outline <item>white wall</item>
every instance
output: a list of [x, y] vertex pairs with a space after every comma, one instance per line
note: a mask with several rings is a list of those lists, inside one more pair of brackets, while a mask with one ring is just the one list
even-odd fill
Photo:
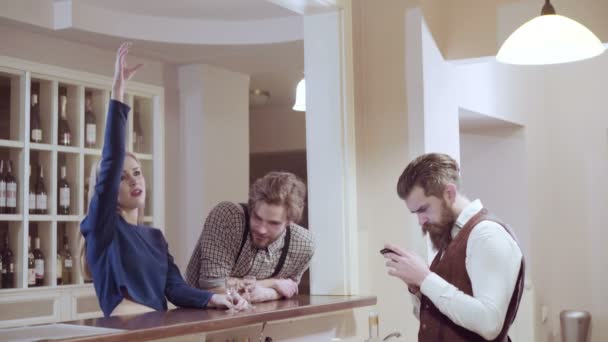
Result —
[[264, 106], [254, 107], [250, 109], [250, 124], [249, 133], [250, 153], [273, 152], [295, 150], [306, 150], [306, 116], [304, 112], [297, 112], [286, 106], [280, 107]]
[[[459, 147], [457, 94], [455, 86], [454, 67], [450, 64], [445, 62], [426, 23], [422, 18], [422, 13], [418, 10], [410, 10], [411, 18], [417, 17], [420, 22], [420, 34], [422, 38], [423, 77], [424, 125], [424, 153], [439, 152], [447, 154], [458, 160], [460, 159]], [[409, 116], [421, 115], [423, 113], [415, 113], [409, 112]], [[415, 133], [410, 130], [410, 134], [420, 135], [422, 132]]]
[[[353, 42], [355, 79], [357, 199], [357, 215], [359, 236], [360, 282], [361, 294], [374, 294], [378, 299], [377, 311], [380, 317], [380, 332], [382, 336], [397, 330], [404, 334], [403, 341], [412, 341], [416, 339], [419, 324], [413, 315], [409, 296], [403, 283], [388, 275], [379, 251], [385, 243], [389, 241], [408, 248], [424, 251], [425, 245], [416, 222], [396, 193], [396, 181], [408, 162], [412, 143], [408, 141], [408, 107], [413, 99], [406, 90], [406, 64], [411, 56], [406, 56], [407, 4], [400, 0], [383, 1], [383, 7], [372, 1], [358, 1], [353, 3]], [[367, 334], [367, 313], [372, 307], [359, 311], [358, 319], [359, 341]]]
[[[488, 95], [501, 100], [503, 105], [497, 107], [501, 112], [499, 117], [509, 111], [525, 123], [525, 160], [528, 189], [522, 196], [528, 196], [530, 218], [529, 225], [528, 260], [531, 267], [530, 275], [536, 291], [536, 341], [559, 341], [559, 311], [569, 308], [589, 310], [593, 316], [592, 341], [602, 341], [608, 338], [608, 298], [603, 291], [608, 278], [604, 270], [608, 269], [608, 251], [605, 247], [608, 235], [604, 226], [608, 216], [606, 208], [608, 159], [608, 118], [605, 114], [605, 94], [600, 71], [608, 69], [608, 54], [592, 60], [564, 65], [526, 68], [517, 68], [494, 64], [470, 65], [466, 68], [486, 71], [486, 82], [478, 83], [480, 93], [490, 84], [497, 91]], [[477, 103], [469, 102], [467, 106], [487, 109], [482, 96]], [[540, 313], [543, 307], [547, 308], [548, 320], [543, 324]], [[520, 169], [513, 177], [521, 173]]]
[[460, 140], [461, 171], [463, 176], [463, 191], [471, 200], [479, 198], [485, 206], [494, 214], [513, 229], [517, 236], [523, 253], [527, 257], [530, 253], [530, 231], [528, 210], [529, 206], [528, 197], [524, 195], [528, 189], [528, 183], [526, 163], [525, 136], [524, 128], [505, 124], [504, 126], [482, 131], [461, 131]]

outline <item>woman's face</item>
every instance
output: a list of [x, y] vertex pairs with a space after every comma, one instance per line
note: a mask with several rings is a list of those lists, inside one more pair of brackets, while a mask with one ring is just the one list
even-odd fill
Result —
[[131, 156], [127, 155], [124, 161], [119, 190], [118, 201], [119, 206], [124, 210], [130, 210], [144, 207], [146, 195], [146, 186], [145, 179], [142, 172], [140, 164]]

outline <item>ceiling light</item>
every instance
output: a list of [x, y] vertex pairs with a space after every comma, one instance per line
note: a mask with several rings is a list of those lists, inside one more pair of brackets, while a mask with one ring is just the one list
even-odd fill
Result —
[[524, 24], [512, 33], [502, 45], [496, 57], [499, 62], [510, 64], [527, 65], [539, 65], [565, 63], [591, 58], [602, 54], [605, 48], [601, 42], [589, 29], [572, 19], [556, 14], [555, 10], [549, 0], [546, 0], [540, 15]]
[[296, 99], [293, 107], [291, 108], [295, 111], [306, 111], [306, 91], [305, 78], [304, 78], [298, 82], [296, 89]]
[[270, 98], [270, 92], [265, 90], [259, 89], [256, 88], [249, 91], [249, 100], [250, 106], [258, 106], [267, 104]]

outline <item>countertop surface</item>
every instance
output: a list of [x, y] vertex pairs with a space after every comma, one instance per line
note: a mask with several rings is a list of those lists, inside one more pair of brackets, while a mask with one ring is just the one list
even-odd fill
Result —
[[104, 341], [149, 340], [235, 328], [258, 323], [302, 317], [339, 311], [374, 305], [377, 300], [374, 296], [313, 296], [299, 295], [294, 298], [255, 304], [255, 309], [232, 313], [228, 312], [224, 309], [176, 309], [165, 312], [151, 312], [134, 315], [81, 320], [62, 323], [91, 327], [119, 329], [123, 331], [114, 333], [69, 339], [69, 341]]

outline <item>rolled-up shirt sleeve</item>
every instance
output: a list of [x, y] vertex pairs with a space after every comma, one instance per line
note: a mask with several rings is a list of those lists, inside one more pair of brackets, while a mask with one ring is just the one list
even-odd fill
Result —
[[210, 289], [224, 286], [225, 278], [230, 276], [231, 272], [234, 267], [244, 228], [244, 224], [240, 207], [234, 203], [226, 202], [222, 202], [212, 209], [205, 222], [203, 229], [187, 268], [187, 275], [188, 283], [200, 289]]

